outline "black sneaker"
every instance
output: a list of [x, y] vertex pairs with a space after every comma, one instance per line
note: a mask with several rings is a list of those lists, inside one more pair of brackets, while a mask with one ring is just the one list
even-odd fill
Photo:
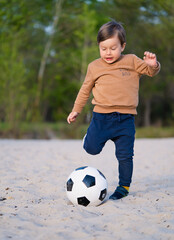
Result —
[[109, 198], [109, 199], [116, 200], [120, 199], [127, 196], [129, 193], [124, 187], [120, 186], [118, 186], [115, 191]]

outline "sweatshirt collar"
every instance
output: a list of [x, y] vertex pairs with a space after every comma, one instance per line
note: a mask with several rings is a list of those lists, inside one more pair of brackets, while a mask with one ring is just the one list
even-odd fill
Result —
[[120, 55], [120, 57], [114, 62], [110, 64], [105, 62], [102, 58], [99, 58], [102, 64], [109, 67], [114, 65], [118, 63], [124, 56], [125, 55]]

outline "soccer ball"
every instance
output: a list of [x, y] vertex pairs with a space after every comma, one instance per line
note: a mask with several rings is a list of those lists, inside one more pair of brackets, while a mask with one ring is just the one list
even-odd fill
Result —
[[107, 192], [107, 181], [104, 175], [97, 169], [92, 167], [86, 166], [78, 168], [71, 173], [67, 180], [66, 185], [66, 191], [68, 199], [75, 205], [90, 206], [96, 206], [102, 203], [106, 196]]

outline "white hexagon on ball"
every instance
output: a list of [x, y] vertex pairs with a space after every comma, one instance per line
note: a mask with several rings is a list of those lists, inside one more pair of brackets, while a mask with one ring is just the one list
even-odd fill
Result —
[[68, 199], [75, 205], [90, 206], [96, 206], [101, 204], [104, 200], [107, 194], [107, 185], [108, 187], [107, 181], [104, 175], [97, 169], [92, 167], [86, 166], [78, 168], [71, 173], [68, 178], [66, 184], [66, 191]]

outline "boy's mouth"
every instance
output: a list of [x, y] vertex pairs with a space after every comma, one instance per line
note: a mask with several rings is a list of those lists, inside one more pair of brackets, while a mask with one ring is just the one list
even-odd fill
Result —
[[112, 57], [108, 58], [110, 57], [106, 58], [105, 57], [106, 61], [112, 61], [114, 59]]

